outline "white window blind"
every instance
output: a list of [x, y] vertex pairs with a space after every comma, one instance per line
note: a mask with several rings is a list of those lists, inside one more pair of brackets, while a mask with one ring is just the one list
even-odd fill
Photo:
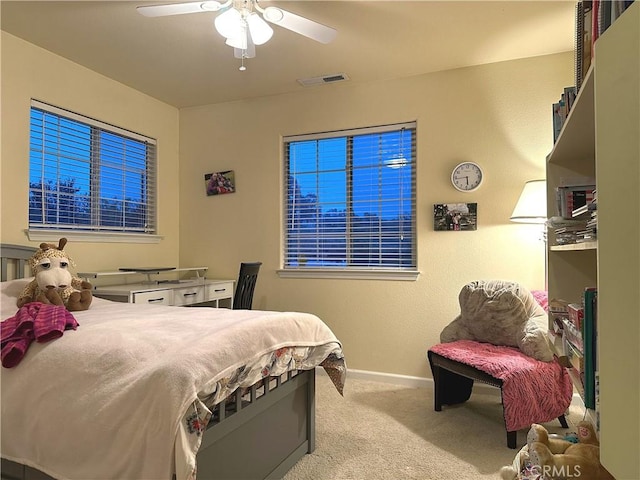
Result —
[[416, 270], [415, 168], [416, 162], [416, 123], [409, 123], [335, 132], [284, 137], [286, 192], [284, 246], [284, 270], [341, 269]]
[[30, 230], [59, 230], [148, 234], [156, 234], [156, 140], [56, 107], [32, 99], [30, 123], [29, 226]]

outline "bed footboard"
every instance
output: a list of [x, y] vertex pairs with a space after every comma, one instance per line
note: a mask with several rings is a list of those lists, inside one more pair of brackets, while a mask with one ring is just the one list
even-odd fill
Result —
[[280, 479], [301, 458], [315, 449], [315, 370], [308, 370], [273, 378], [260, 387], [253, 386], [243, 397], [219, 410], [222, 418], [214, 417], [203, 437], [203, 441], [197, 457], [198, 480], [229, 479]]

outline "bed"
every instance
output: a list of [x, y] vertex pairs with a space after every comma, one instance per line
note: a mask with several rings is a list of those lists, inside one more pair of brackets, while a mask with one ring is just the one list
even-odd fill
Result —
[[[45, 344], [33, 342], [18, 365], [2, 369], [2, 421], [1, 470], [3, 479], [54, 478], [85, 479], [171, 479], [180, 480], [281, 478], [301, 457], [315, 449], [314, 398], [315, 368], [322, 365], [341, 394], [347, 372], [340, 342], [320, 318], [307, 313], [172, 307], [121, 303], [95, 298], [89, 310], [72, 313], [80, 326]], [[25, 260], [34, 252], [34, 248], [2, 244], [2, 321], [17, 316], [16, 298], [31, 278], [25, 276]]]

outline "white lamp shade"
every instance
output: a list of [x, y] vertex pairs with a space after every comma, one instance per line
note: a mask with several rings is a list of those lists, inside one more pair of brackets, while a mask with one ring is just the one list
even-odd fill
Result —
[[246, 50], [247, 46], [246, 36], [238, 36], [236, 37], [232, 37], [227, 39], [225, 43], [230, 46], [241, 50]]
[[510, 218], [511, 222], [541, 224], [547, 220], [547, 208], [546, 201], [547, 197], [545, 180], [533, 180], [526, 183]]
[[231, 38], [236, 38], [242, 34], [243, 26], [244, 23], [240, 12], [234, 8], [229, 8], [229, 9], [217, 16], [214, 21], [215, 28], [222, 36], [228, 39]]
[[267, 42], [271, 38], [273, 34], [273, 30], [259, 15], [253, 12], [247, 17], [247, 22], [252, 41], [256, 45], [261, 45]]

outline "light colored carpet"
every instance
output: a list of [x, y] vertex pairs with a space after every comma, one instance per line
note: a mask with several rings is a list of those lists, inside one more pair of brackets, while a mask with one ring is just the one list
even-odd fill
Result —
[[[347, 378], [344, 398], [340, 396], [326, 375], [318, 374], [316, 380], [316, 450], [299, 461], [285, 476], [283, 480], [398, 480], [409, 479], [432, 480], [466, 480], [499, 479], [499, 468], [511, 464], [515, 455], [526, 441], [527, 429], [518, 433], [518, 450], [508, 449], [498, 389], [476, 386], [469, 401], [456, 406], [445, 406], [440, 413], [433, 410], [433, 390], [429, 388], [416, 388]], [[550, 432], [564, 433], [575, 430], [574, 425], [583, 418], [580, 409], [572, 406], [567, 417], [570, 429], [562, 429], [557, 419], [545, 425]]]

